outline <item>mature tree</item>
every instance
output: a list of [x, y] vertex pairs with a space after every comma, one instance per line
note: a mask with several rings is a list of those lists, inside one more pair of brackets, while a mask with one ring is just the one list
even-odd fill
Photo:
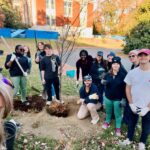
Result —
[[129, 53], [128, 52], [135, 49], [148, 48], [150, 49], [150, 21], [146, 21], [148, 22], [143, 22], [139, 23], [136, 27], [131, 30], [131, 31], [127, 36], [125, 42], [126, 40], [126, 44], [123, 50], [124, 50], [125, 53]]
[[135, 11], [139, 6], [141, 2], [141, 0], [103, 0], [99, 0], [97, 11], [99, 12], [96, 19], [96, 25], [101, 23], [99, 31], [105, 34], [121, 34], [123, 35], [134, 26], [135, 26], [136, 23], [135, 18]]
[[18, 11], [14, 9], [13, 8], [11, 0], [0, 0], [0, 6], [1, 10], [5, 16], [5, 19], [3, 23], [4, 23], [4, 27], [15, 28], [20, 28], [29, 27], [25, 25], [22, 23], [21, 17]]

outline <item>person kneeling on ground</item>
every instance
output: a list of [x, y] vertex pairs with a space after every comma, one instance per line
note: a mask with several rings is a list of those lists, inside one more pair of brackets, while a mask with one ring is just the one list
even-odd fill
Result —
[[84, 85], [81, 87], [80, 92], [80, 99], [81, 103], [82, 103], [80, 107], [77, 115], [78, 119], [82, 119], [86, 118], [89, 114], [89, 112], [92, 118], [91, 123], [96, 125], [99, 120], [99, 116], [97, 112], [97, 111], [101, 106], [101, 104], [99, 102], [99, 93], [97, 87], [97, 86], [92, 83], [92, 77], [89, 75], [86, 76], [84, 76], [83, 81], [84, 81]]

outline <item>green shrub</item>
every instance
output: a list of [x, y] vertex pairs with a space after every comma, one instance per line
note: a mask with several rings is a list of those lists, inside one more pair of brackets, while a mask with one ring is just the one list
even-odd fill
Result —
[[125, 54], [126, 53], [127, 53], [132, 50], [137, 49], [146, 48], [150, 48], [150, 21], [146, 21], [148, 22], [143, 22], [139, 23], [136, 27], [131, 30], [131, 31], [127, 36], [125, 40], [126, 42], [126, 44], [123, 50]]

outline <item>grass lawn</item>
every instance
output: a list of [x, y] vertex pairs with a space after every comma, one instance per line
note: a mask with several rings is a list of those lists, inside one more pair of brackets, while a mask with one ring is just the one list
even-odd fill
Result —
[[[109, 129], [101, 133], [97, 134], [93, 133], [93, 136], [85, 139], [77, 139], [74, 141], [68, 141], [66, 142], [53, 139], [49, 137], [45, 138], [40, 137], [36, 137], [33, 135], [29, 135], [20, 133], [17, 138], [15, 146], [15, 150], [64, 150], [62, 149], [71, 150], [108, 150], [112, 149], [117, 150], [131, 150], [135, 149], [136, 150], [136, 144], [132, 144], [131, 146], [127, 147], [122, 147], [118, 146], [118, 141], [125, 138], [126, 132], [126, 128], [124, 125], [123, 130], [123, 135], [122, 137], [118, 139], [119, 138], [114, 135], [114, 128], [112, 125]], [[35, 45], [34, 40], [32, 39], [7, 39], [8, 42], [13, 51], [16, 44], [20, 44], [29, 46], [31, 50], [32, 56], [32, 69], [31, 73], [28, 77], [28, 88], [27, 86], [28, 91], [28, 95], [38, 94], [40, 93], [37, 93], [31, 89], [31, 85], [42, 91], [42, 86], [40, 80], [38, 69], [38, 66], [34, 63]], [[76, 80], [72, 79], [67, 78], [69, 77], [63, 76], [62, 81], [62, 94], [66, 96], [73, 95], [78, 95], [78, 90], [75, 85], [75, 81]], [[5, 55], [1, 56], [0, 57], [0, 65], [1, 67], [4, 63], [6, 56], [9, 52], [6, 49], [2, 42], [0, 42], [0, 49], [4, 49], [5, 51]], [[139, 141], [139, 136], [140, 130], [139, 127], [137, 133], [136, 131], [135, 141]], [[8, 71], [4, 69], [3, 72], [4, 75], [9, 77], [8, 72]], [[149, 145], [148, 149], [150, 149], [150, 139], [149, 137], [148, 147]], [[55, 46], [54, 41], [50, 43]], [[85, 40], [80, 40], [79, 44], [80, 43], [81, 43]], [[45, 41], [44, 39], [44, 42], [51, 42], [49, 40]]]

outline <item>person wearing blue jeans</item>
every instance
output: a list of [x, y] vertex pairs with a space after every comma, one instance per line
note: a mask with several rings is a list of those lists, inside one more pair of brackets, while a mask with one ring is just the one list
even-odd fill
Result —
[[136, 68], [130, 71], [127, 75], [124, 81], [126, 82], [126, 94], [129, 104], [129, 106], [130, 108], [128, 113], [130, 113], [129, 117], [128, 130], [127, 139], [120, 143], [123, 145], [128, 145], [132, 142], [135, 130], [138, 120], [139, 116], [142, 117], [142, 129], [141, 136], [138, 149], [141, 150], [145, 150], [145, 146], [148, 136], [150, 133], [150, 62], [150, 49], [142, 49], [138, 51], [139, 67]]

